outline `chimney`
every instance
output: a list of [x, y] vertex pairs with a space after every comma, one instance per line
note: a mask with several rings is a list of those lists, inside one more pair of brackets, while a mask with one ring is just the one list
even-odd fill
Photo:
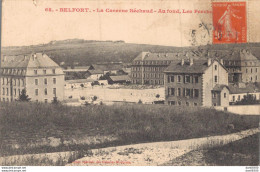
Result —
[[145, 57], [148, 53], [149, 52], [142, 52], [141, 54], [142, 58], [142, 62], [143, 61]]
[[183, 67], [184, 63], [184, 59], [181, 59], [181, 64]]
[[193, 58], [190, 58], [190, 66], [194, 65], [193, 64]]
[[220, 59], [220, 62], [223, 66], [224, 64], [223, 59]]
[[207, 63], [209, 67], [211, 64], [211, 60], [212, 59], [208, 58], [208, 62]]
[[36, 58], [36, 54], [33, 54], [33, 60], [37, 59]]

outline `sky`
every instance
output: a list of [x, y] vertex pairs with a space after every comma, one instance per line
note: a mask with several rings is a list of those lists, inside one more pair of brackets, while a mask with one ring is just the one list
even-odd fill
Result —
[[[212, 22], [212, 13], [205, 14], [185, 13], [158, 13], [159, 9], [170, 10], [192, 10], [212, 10], [210, 1], [206, 0], [151, 0], [109, 0], [105, 1], [101, 0], [96, 1], [90, 0], [70, 0], [65, 1], [57, 0], [4, 0], [2, 14], [2, 46], [14, 46], [33, 45], [47, 43], [53, 40], [61, 40], [78, 38], [88, 40], [123, 40], [129, 43], [147, 44], [177, 46], [191, 46], [191, 31], [196, 29], [196, 44], [203, 44], [211, 43], [212, 37], [211, 33], [205, 36], [206, 30], [198, 27], [201, 22], [211, 27]], [[252, 20], [256, 21], [254, 25], [250, 25], [253, 29], [250, 30], [251, 37], [249, 41], [259, 41], [260, 35], [257, 28], [260, 28], [259, 16], [260, 12], [255, 6], [260, 1], [254, 0], [250, 0], [251, 9], [253, 15], [249, 16]], [[122, 13], [94, 12], [97, 8], [105, 10], [108, 9], [152, 9], [158, 11], [154, 13]], [[92, 12], [59, 12], [60, 8], [89, 8]], [[48, 12], [44, 10], [51, 7], [55, 12]]]

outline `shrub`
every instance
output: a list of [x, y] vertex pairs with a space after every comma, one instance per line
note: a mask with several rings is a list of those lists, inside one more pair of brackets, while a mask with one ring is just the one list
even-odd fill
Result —
[[238, 101], [234, 104], [237, 105], [245, 105], [256, 104], [260, 104], [260, 101], [256, 99], [256, 97], [255, 96], [251, 94], [246, 94], [248, 95], [244, 95], [244, 97], [240, 100], [242, 101]]
[[30, 99], [29, 97], [26, 93], [26, 91], [24, 88], [21, 92], [20, 96], [19, 94], [19, 99], [17, 100], [26, 102], [30, 101], [31, 97]]

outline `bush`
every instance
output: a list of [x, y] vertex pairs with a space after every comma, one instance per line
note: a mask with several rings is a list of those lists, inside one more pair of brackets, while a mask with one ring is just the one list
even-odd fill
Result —
[[17, 100], [26, 102], [30, 101], [31, 97], [30, 99], [29, 97], [26, 93], [26, 91], [24, 88], [21, 92], [20, 96], [19, 94], [19, 99]]
[[249, 105], [256, 104], [260, 104], [260, 100], [256, 100], [256, 97], [255, 96], [251, 94], [246, 94], [248, 95], [244, 95], [244, 97], [240, 100], [242, 101], [238, 101], [234, 104], [237, 105]]

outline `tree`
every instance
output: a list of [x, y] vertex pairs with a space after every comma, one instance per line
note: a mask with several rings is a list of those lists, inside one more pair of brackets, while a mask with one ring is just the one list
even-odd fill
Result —
[[251, 94], [246, 94], [248, 95], [244, 95], [244, 97], [240, 100], [242, 101], [238, 101], [234, 104], [239, 105], [246, 105], [255, 104], [259, 104], [260, 102], [258, 99], [257, 101], [255, 96]]
[[55, 97], [57, 96], [53, 97], [52, 104], [58, 104], [59, 102], [57, 97]]
[[28, 102], [32, 99], [28, 97], [30, 96], [26, 95], [26, 91], [24, 88], [21, 92], [20, 96], [19, 94], [19, 100], [18, 98], [19, 101]]
[[97, 100], [97, 96], [94, 96], [90, 99], [92, 99], [92, 103]]
[[156, 94], [156, 98], [159, 99], [160, 97], [160, 95], [158, 94]]
[[90, 105], [89, 101], [88, 103], [86, 100], [84, 105], [86, 106]]

